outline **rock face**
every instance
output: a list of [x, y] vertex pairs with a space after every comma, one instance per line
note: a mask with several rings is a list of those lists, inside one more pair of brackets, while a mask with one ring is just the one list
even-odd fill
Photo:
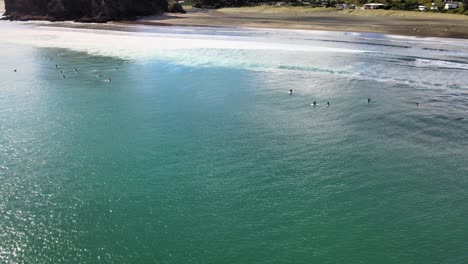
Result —
[[185, 14], [186, 12], [183, 8], [183, 6], [179, 3], [173, 0], [170, 0], [168, 4], [168, 12], [175, 13], [180, 13]]
[[152, 15], [168, 11], [168, 5], [167, 0], [5, 0], [5, 15], [6, 19], [15, 20], [45, 20], [56, 21], [71, 20], [85, 22], [105, 22], [115, 20], [131, 19], [140, 16]]

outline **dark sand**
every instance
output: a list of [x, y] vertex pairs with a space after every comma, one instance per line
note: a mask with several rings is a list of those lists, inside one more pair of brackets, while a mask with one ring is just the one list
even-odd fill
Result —
[[187, 14], [169, 14], [144, 18], [137, 21], [124, 23], [149, 25], [170, 26], [250, 27], [257, 28], [272, 28], [318, 30], [352, 32], [368, 32], [411, 36], [428, 37], [468, 38], [468, 16], [400, 11], [374, 10], [339, 11], [329, 9], [307, 8], [294, 8], [255, 7], [251, 8], [230, 8], [217, 10], [195, 9], [189, 9]]

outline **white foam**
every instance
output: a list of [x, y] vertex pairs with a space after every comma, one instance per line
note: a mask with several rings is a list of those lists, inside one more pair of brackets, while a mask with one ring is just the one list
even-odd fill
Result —
[[415, 66], [420, 67], [441, 68], [460, 69], [464, 70], [468, 70], [468, 64], [456, 62], [441, 60], [436, 60], [420, 59], [416, 59], [415, 62]]
[[278, 43], [269, 43], [265, 41], [256, 41], [252, 38], [228, 36], [216, 36], [189, 34], [140, 33], [136, 32], [123, 32], [106, 30], [84, 29], [61, 28], [26, 26], [12, 28], [8, 27], [2, 29], [3, 38], [0, 41], [15, 44], [25, 45], [44, 48], [61, 48], [98, 55], [116, 57], [127, 59], [151, 59], [160, 56], [162, 51], [173, 50], [213, 49], [232, 50], [254, 50], [277, 51], [306, 52], [358, 53], [365, 51], [352, 49], [336, 48], [303, 45]]

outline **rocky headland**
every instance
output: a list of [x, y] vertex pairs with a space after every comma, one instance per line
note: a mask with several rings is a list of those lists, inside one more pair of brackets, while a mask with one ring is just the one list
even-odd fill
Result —
[[138, 17], [159, 14], [166, 12], [185, 12], [178, 3], [165, 0], [5, 0], [5, 19], [25, 21], [28, 20], [69, 21], [102, 23], [110, 21], [131, 20]]

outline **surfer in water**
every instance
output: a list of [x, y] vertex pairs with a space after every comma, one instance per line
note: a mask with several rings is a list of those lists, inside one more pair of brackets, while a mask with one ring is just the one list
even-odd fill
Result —
[[327, 101], [327, 107], [331, 106], [330, 105], [329, 101], [328, 103]]
[[289, 91], [290, 96], [291, 95], [293, 94], [293, 90], [291, 88]]
[[314, 108], [315, 107], [317, 106], [317, 102], [315, 100], [313, 103]]
[[419, 107], [419, 103], [416, 103], [416, 106]]
[[371, 102], [371, 98], [367, 98], [369, 99], [367, 100], [369, 105]]

